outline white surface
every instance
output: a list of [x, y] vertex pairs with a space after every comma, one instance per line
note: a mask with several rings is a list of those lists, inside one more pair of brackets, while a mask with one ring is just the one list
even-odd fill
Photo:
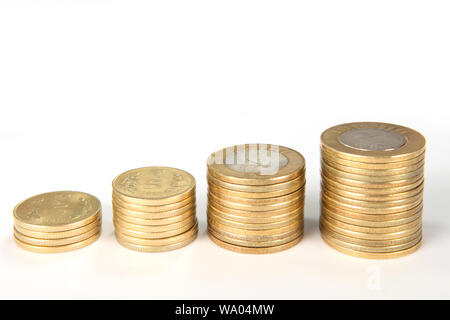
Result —
[[[0, 298], [388, 298], [450, 298], [450, 229], [448, 203], [449, 190], [450, 24], [450, 5], [448, 1], [170, 1], [2, 1], [0, 5], [0, 144], [2, 152], [2, 182], [0, 186]], [[381, 121], [402, 124], [422, 132], [428, 140], [423, 247], [417, 253], [401, 259], [382, 261], [363, 260], [344, 255], [330, 248], [321, 240], [318, 228], [319, 206], [319, 137], [321, 132], [332, 125], [352, 121]], [[298, 246], [282, 253], [258, 256], [233, 253], [217, 247], [206, 237], [206, 157], [221, 147], [250, 142], [274, 143], [298, 149], [307, 159], [306, 237]], [[141, 254], [122, 248], [114, 239], [111, 219], [110, 184], [114, 176], [128, 169], [149, 165], [166, 165], [188, 170], [197, 178], [198, 216], [202, 222], [198, 241], [183, 249], [163, 254]], [[38, 193], [67, 189], [89, 192], [101, 198], [104, 209], [103, 236], [88, 248], [64, 254], [42, 255], [20, 250], [12, 241], [12, 209], [17, 202]]]

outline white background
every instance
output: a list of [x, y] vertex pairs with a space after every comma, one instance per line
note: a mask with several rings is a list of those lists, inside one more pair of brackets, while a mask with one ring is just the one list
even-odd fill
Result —
[[[175, 0], [153, 1], [11, 1], [0, 0], [0, 144], [2, 155], [0, 194], [0, 298], [256, 298], [283, 299], [320, 298], [450, 298], [449, 160], [450, 80], [450, 3], [446, 1], [247, 1]], [[321, 240], [318, 227], [320, 178], [319, 139], [321, 132], [332, 125], [353, 121], [384, 121], [409, 126], [423, 133], [427, 139], [427, 157], [423, 247], [413, 255], [395, 260], [377, 261], [349, 257], [330, 248]], [[251, 142], [272, 143], [288, 146], [301, 152], [307, 160], [306, 235], [299, 245], [282, 253], [258, 256], [233, 253], [216, 246], [206, 237], [206, 158], [211, 152], [226, 146]], [[118, 174], [128, 169], [151, 165], [182, 167], [197, 178], [198, 215], [201, 225], [199, 239], [181, 250], [158, 254], [142, 254], [123, 248], [114, 240], [111, 207], [111, 181]], [[95, 244], [81, 250], [62, 254], [44, 255], [27, 252], [16, 247], [12, 238], [12, 208], [21, 200], [38, 193], [66, 189], [90, 192], [101, 199], [104, 211], [103, 235]]]

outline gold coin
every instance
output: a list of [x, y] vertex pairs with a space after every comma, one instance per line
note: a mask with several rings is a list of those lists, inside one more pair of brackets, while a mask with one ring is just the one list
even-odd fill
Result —
[[18, 225], [15, 225], [14, 228], [20, 233], [32, 238], [49, 239], [58, 239], [71, 237], [75, 236], [80, 235], [93, 229], [101, 226], [101, 218], [100, 218], [82, 227], [66, 231], [56, 232], [42, 232], [31, 230], [25, 229]]
[[246, 247], [234, 245], [220, 240], [216, 238], [212, 235], [208, 233], [209, 238], [217, 245], [223, 248], [234, 252], [252, 254], [266, 254], [279, 252], [290, 248], [296, 245], [300, 242], [304, 235], [302, 235], [290, 242], [282, 245], [269, 247]]
[[115, 216], [114, 219], [114, 223], [118, 225], [123, 228], [125, 228], [136, 231], [145, 232], [158, 232], [174, 230], [179, 229], [187, 225], [192, 225], [195, 223], [196, 219], [195, 215], [191, 215], [180, 221], [162, 225], [144, 225], [132, 223], [122, 219], [121, 217]]
[[399, 231], [399, 232], [381, 234], [377, 233], [364, 233], [350, 230], [339, 227], [329, 223], [325, 220], [321, 218], [320, 221], [320, 228], [328, 230], [339, 233], [343, 235], [364, 240], [388, 240], [401, 238], [406, 237], [410, 235], [415, 233], [423, 227], [420, 225], [410, 230]]
[[269, 198], [284, 196], [292, 193], [299, 190], [304, 190], [304, 185], [296, 184], [289, 188], [281, 190], [268, 192], [247, 192], [237, 191], [220, 187], [210, 182], [209, 181], [208, 186], [210, 191], [216, 194], [226, 194], [232, 197], [243, 198], [250, 198], [254, 199]]
[[182, 221], [186, 220], [190, 217], [195, 216], [195, 209], [192, 209], [186, 212], [179, 215], [168, 218], [152, 219], [145, 219], [132, 217], [128, 216], [117, 209], [113, 212], [115, 217], [117, 217], [126, 222], [135, 224], [143, 226], [153, 226], [168, 225]]
[[22, 248], [29, 251], [41, 253], [57, 253], [66, 252], [82, 248], [87, 246], [91, 244], [96, 241], [100, 237], [101, 231], [98, 232], [98, 233], [85, 240], [76, 243], [60, 246], [55, 246], [51, 247], [45, 246], [37, 246], [28, 244], [23, 242], [19, 240], [14, 235], [14, 239], [17, 245]]
[[172, 245], [178, 243], [183, 242], [190, 239], [195, 235], [196, 235], [198, 231], [197, 224], [195, 224], [191, 229], [179, 235], [167, 238], [157, 239], [147, 239], [132, 237], [122, 233], [120, 233], [116, 228], [115, 233], [117, 239], [121, 239], [122, 241], [127, 243], [145, 246], [165, 246]]
[[387, 259], [403, 257], [412, 253], [419, 249], [422, 243], [422, 240], [418, 242], [415, 246], [404, 250], [394, 252], [386, 253], [370, 253], [352, 250], [347, 248], [341, 247], [330, 241], [322, 236], [324, 240], [329, 246], [342, 253], [356, 257], [360, 258], [375, 259]]
[[334, 239], [334, 238], [345, 242], [363, 246], [370, 247], [386, 247], [403, 244], [408, 243], [416, 239], [421, 238], [422, 234], [422, 229], [419, 229], [417, 232], [410, 235], [409, 236], [396, 239], [386, 240], [367, 240], [354, 238], [350, 237], [331, 231], [327, 229], [322, 229], [321, 227], [321, 232]]
[[423, 193], [421, 192], [417, 194], [404, 199], [377, 201], [361, 200], [351, 199], [337, 194], [325, 188], [322, 188], [322, 193], [340, 203], [354, 206], [358, 207], [379, 209], [396, 207], [404, 205], [408, 205], [412, 203], [416, 203], [423, 199]]
[[197, 233], [195, 234], [189, 238], [181, 242], [169, 245], [163, 246], [149, 246], [139, 245], [131, 243], [129, 243], [120, 238], [116, 235], [116, 239], [118, 243], [127, 248], [133, 250], [140, 252], [164, 252], [178, 249], [186, 246], [191, 243], [196, 239], [197, 235]]
[[259, 198], [260, 194], [271, 193], [283, 192], [286, 190], [292, 189], [296, 190], [299, 189], [305, 185], [305, 178], [304, 174], [301, 175], [293, 179], [288, 181], [275, 184], [252, 186], [254, 185], [242, 185], [225, 182], [212, 176], [208, 174], [207, 179], [209, 184], [229, 190], [238, 192], [242, 192], [251, 194], [256, 193]]
[[238, 219], [241, 217], [245, 218], [249, 217], [250, 218], [262, 218], [267, 217], [270, 219], [278, 219], [277, 217], [284, 219], [282, 217], [295, 211], [303, 210], [303, 203], [296, 203], [291, 206], [279, 209], [266, 211], [253, 211], [234, 209], [223, 206], [219, 204], [210, 199], [208, 202], [208, 206], [210, 206], [214, 209], [220, 212], [238, 217]]
[[20, 233], [14, 228], [14, 236], [20, 241], [24, 243], [36, 246], [43, 246], [52, 247], [68, 245], [76, 243], [87, 239], [99, 232], [101, 228], [97, 227], [80, 235], [65, 238], [57, 239], [45, 239], [33, 238]]
[[328, 224], [331, 224], [336, 227], [351, 231], [354, 231], [362, 233], [375, 234], [381, 234], [394, 233], [403, 231], [407, 231], [422, 226], [422, 218], [420, 217], [413, 221], [402, 225], [390, 227], [363, 227], [350, 224], [342, 222], [331, 217], [332, 216], [323, 215], [319, 218]]
[[322, 162], [322, 172], [324, 172], [329, 176], [335, 177], [351, 181], [356, 181], [356, 183], [362, 182], [372, 184], [394, 184], [400, 181], [408, 180], [415, 181], [419, 177], [423, 176], [424, 167], [420, 167], [420, 168], [410, 172], [402, 174], [386, 176], [368, 176], [356, 174], [349, 173], [335, 169], [329, 166]]
[[413, 221], [422, 216], [422, 210], [419, 211], [411, 216], [405, 218], [386, 220], [380, 221], [357, 219], [337, 214], [322, 206], [321, 212], [324, 216], [328, 216], [340, 221], [354, 225], [365, 227], [388, 227], [402, 225]]
[[227, 235], [223, 232], [218, 232], [217, 230], [213, 229], [208, 225], [208, 232], [215, 237], [220, 240], [232, 244], [247, 247], [270, 247], [275, 246], [282, 245], [289, 242], [294, 240], [299, 237], [303, 233], [300, 231], [295, 233], [282, 239], [267, 241], [250, 241], [240, 240]]
[[298, 229], [294, 231], [286, 232], [282, 234], [274, 235], [259, 235], [237, 234], [232, 233], [216, 228], [212, 223], [207, 227], [214, 232], [230, 239], [233, 239], [239, 241], [244, 241], [247, 243], [267, 243], [275, 241], [284, 241], [284, 239], [289, 239], [293, 236], [297, 237], [299, 234], [303, 233], [303, 227]]
[[56, 191], [37, 195], [27, 199], [18, 204], [14, 209], [14, 223], [19, 226], [26, 229], [42, 232], [60, 232], [75, 229], [86, 225], [96, 220], [101, 214], [101, 205], [99, 200], [95, 197], [87, 193], [71, 191]]
[[372, 195], [364, 193], [357, 193], [344, 190], [334, 186], [328, 184], [327, 180], [322, 180], [322, 189], [329, 192], [340, 195], [342, 197], [356, 200], [375, 201], [380, 201], [378, 202], [387, 201], [400, 200], [409, 198], [417, 195], [422, 193], [424, 188], [424, 183], [422, 182], [419, 186], [414, 189], [405, 192], [399, 193], [393, 193], [385, 195]]
[[332, 160], [324, 159], [322, 156], [322, 164], [337, 170], [351, 174], [367, 176], [376, 177], [391, 176], [395, 176], [405, 174], [419, 170], [423, 170], [425, 162], [424, 159], [417, 163], [413, 165], [406, 167], [397, 168], [393, 169], [364, 169], [342, 165]]
[[[121, 233], [133, 237], [147, 239], [157, 239], [173, 237], [183, 233], [191, 229], [196, 222], [196, 219], [193, 219], [191, 223], [185, 225], [175, 229], [171, 230], [166, 230], [155, 232], [143, 232], [130, 229], [121, 226], [121, 225], [116, 219], [114, 222], [115, 229]], [[157, 226], [160, 227], [162, 226]]]
[[347, 210], [340, 208], [334, 206], [329, 203], [326, 203], [322, 201], [321, 206], [329, 211], [339, 215], [361, 220], [376, 221], [389, 221], [402, 219], [411, 217], [419, 212], [422, 212], [423, 208], [423, 203], [421, 203], [417, 206], [411, 209], [401, 212], [389, 214], [374, 214], [368, 213], [370, 214], [359, 213]]
[[321, 152], [322, 159], [324, 159], [328, 161], [332, 161], [348, 167], [355, 168], [374, 170], [388, 170], [392, 169], [403, 168], [415, 165], [425, 159], [425, 153], [421, 154], [415, 158], [409, 160], [393, 162], [383, 163], [373, 163], [361, 162], [353, 161], [336, 157], [322, 149]]
[[165, 167], [145, 167], [127, 171], [115, 178], [112, 184], [113, 186], [114, 196], [125, 202], [129, 202], [140, 205], [162, 205], [171, 204], [185, 199], [195, 194], [195, 180], [193, 176], [183, 170]]
[[191, 196], [176, 203], [158, 206], [141, 205], [125, 202], [119, 199], [114, 197], [114, 192], [113, 194], [113, 204], [118, 207], [132, 211], [138, 212], [144, 214], [162, 214], [160, 215], [168, 214], [175, 210], [180, 210], [189, 206], [195, 204], [195, 194]]
[[295, 200], [300, 199], [304, 199], [304, 189], [300, 189], [292, 193], [287, 195], [270, 198], [242, 198], [234, 197], [224, 193], [215, 193], [210, 187], [209, 191], [209, 195], [212, 195], [224, 201], [246, 205], [251, 206], [263, 206], [276, 205], [276, 204]]
[[187, 212], [196, 211], [196, 204], [195, 202], [188, 205], [179, 209], [174, 209], [176, 210], [160, 213], [144, 213], [123, 208], [117, 205], [116, 206], [113, 201], [113, 211], [117, 211], [126, 216], [131, 218], [140, 219], [165, 219], [184, 214]]
[[370, 122], [357, 122], [339, 125], [332, 127], [323, 132], [321, 136], [321, 147], [327, 153], [336, 157], [359, 162], [376, 163], [385, 163], [409, 160], [415, 158], [423, 153], [425, 149], [425, 139], [421, 134], [414, 130], [402, 126], [384, 123]]
[[409, 191], [415, 189], [422, 184], [424, 181], [423, 177], [417, 180], [401, 186], [385, 188], [373, 188], [367, 187], [367, 184], [359, 184], [359, 186], [352, 186], [342, 183], [342, 179], [339, 183], [339, 177], [337, 180], [322, 173], [322, 182], [339, 189], [360, 194], [375, 195], [380, 196], [385, 195], [398, 194]]
[[352, 205], [341, 202], [329, 197], [327, 194], [322, 193], [322, 200], [326, 203], [333, 207], [335, 207], [349, 211], [357, 213], [370, 214], [387, 214], [400, 213], [404, 211], [407, 211], [418, 206], [422, 201], [421, 197], [417, 201], [406, 204], [393, 207], [379, 208], [370, 208]]
[[278, 223], [282, 224], [286, 222], [299, 217], [303, 215], [303, 209], [295, 209], [286, 213], [280, 215], [274, 216], [263, 216], [259, 217], [255, 216], [256, 217], [250, 216], [241, 216], [227, 213], [223, 211], [216, 209], [213, 205], [209, 205], [206, 212], [224, 220], [228, 220], [233, 221], [237, 223], [244, 224], [250, 223], [251, 224], [270, 224], [277, 225]]
[[337, 246], [351, 250], [368, 253], [386, 253], [397, 252], [408, 249], [414, 246], [421, 241], [422, 237], [417, 237], [417, 238], [407, 243], [403, 244], [396, 245], [383, 247], [373, 247], [363, 246], [345, 242], [330, 236], [326, 233], [322, 233], [322, 238], [326, 239], [330, 242], [334, 242]]
[[215, 229], [220, 230], [234, 234], [246, 235], [251, 236], [266, 236], [283, 235], [287, 233], [297, 231], [303, 228], [303, 219], [294, 221], [292, 224], [283, 227], [271, 229], [267, 229], [259, 230], [238, 228], [232, 227], [225, 224], [220, 223], [220, 220], [216, 219], [210, 216], [208, 218], [208, 223]]
[[295, 197], [287, 201], [268, 205], [260, 205], [258, 206], [229, 201], [221, 198], [211, 193], [208, 193], [208, 200], [221, 205], [228, 208], [246, 211], [265, 211], [278, 210], [290, 207], [304, 202], [303, 197]]
[[216, 178], [233, 184], [248, 185], [266, 185], [279, 183], [294, 179], [302, 174], [305, 166], [305, 161], [302, 155], [296, 151], [285, 147], [273, 145], [261, 144], [245, 144], [226, 148], [213, 153], [208, 159], [207, 163], [208, 167], [208, 173]]

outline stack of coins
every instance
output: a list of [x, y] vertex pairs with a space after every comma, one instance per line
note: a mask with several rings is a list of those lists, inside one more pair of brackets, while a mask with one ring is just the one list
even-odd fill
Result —
[[303, 233], [303, 217], [305, 182], [305, 161], [301, 154], [289, 148], [272, 145], [258, 144], [240, 145], [224, 149], [214, 153], [208, 158], [208, 171], [207, 176], [209, 189], [208, 194], [208, 230], [209, 236], [217, 245], [233, 251], [245, 253], [268, 253], [280, 251], [292, 247], [301, 240]]
[[128, 171], [115, 178], [113, 182], [113, 213], [116, 238], [119, 243], [130, 249], [143, 252], [159, 252], [172, 250], [180, 248], [192, 242], [196, 238], [198, 229], [196, 215], [195, 178], [187, 172], [177, 169], [165, 167], [146, 167]]
[[422, 223], [425, 149], [425, 139], [421, 134], [411, 129], [396, 125], [381, 123], [362, 122], [339, 125], [326, 130], [321, 138], [322, 172], [322, 201], [320, 226], [323, 239], [334, 248], [349, 255], [368, 258], [393, 258], [409, 254], [419, 248], [422, 238]]
[[84, 247], [92, 243], [99, 238], [101, 231], [101, 206], [100, 202], [96, 197], [82, 192], [61, 191], [37, 195], [25, 200], [17, 205], [14, 209], [13, 215], [14, 219], [14, 239], [18, 246], [29, 251], [44, 253], [53, 253], [70, 251]]

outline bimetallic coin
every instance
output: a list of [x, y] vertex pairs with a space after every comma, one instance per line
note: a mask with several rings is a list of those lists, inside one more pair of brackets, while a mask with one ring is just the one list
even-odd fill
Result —
[[258, 186], [250, 185], [241, 185], [225, 182], [210, 175], [207, 176], [208, 183], [232, 191], [256, 194], [254, 197], [261, 197], [261, 194], [283, 192], [286, 190], [294, 188], [295, 190], [299, 189], [305, 185], [305, 177], [303, 172], [303, 174], [293, 179], [288, 181], [275, 184], [263, 185], [256, 185]]
[[400, 213], [404, 211], [407, 211], [418, 206], [423, 201], [420, 197], [417, 201], [407, 204], [390, 207], [378, 208], [370, 208], [352, 205], [338, 201], [330, 197], [326, 193], [322, 193], [322, 200], [331, 206], [345, 210], [357, 213], [370, 214], [376, 215], [377, 214], [387, 214]]
[[303, 197], [295, 197], [287, 201], [268, 205], [260, 205], [258, 206], [229, 201], [216, 196], [212, 193], [208, 193], [208, 200], [226, 207], [233, 209], [248, 211], [265, 211], [278, 210], [290, 207], [304, 202]]
[[327, 244], [331, 247], [342, 253], [356, 257], [360, 258], [373, 259], [387, 259], [403, 257], [412, 253], [419, 249], [422, 243], [422, 240], [418, 242], [415, 246], [404, 250], [394, 252], [386, 253], [372, 253], [357, 251], [339, 246], [332, 241], [328, 240], [328, 238], [323, 236], [322, 233], [322, 237]]
[[341, 203], [342, 204], [346, 204], [359, 207], [379, 209], [396, 207], [413, 203], [417, 203], [423, 199], [423, 193], [419, 193], [415, 195], [403, 199], [378, 201], [362, 200], [357, 200], [348, 198], [340, 195], [329, 190], [325, 188], [322, 188], [322, 193], [326, 194], [329, 197]]
[[97, 227], [80, 235], [65, 238], [57, 239], [45, 239], [33, 238], [25, 235], [19, 232], [15, 228], [14, 232], [14, 236], [20, 241], [24, 243], [36, 246], [42, 246], [51, 247], [68, 245], [80, 242], [89, 238], [100, 232], [101, 227]]
[[405, 244], [422, 237], [422, 229], [418, 230], [417, 232], [405, 237], [400, 238], [396, 239], [386, 240], [367, 240], [361, 239], [345, 236], [336, 232], [330, 231], [331, 230], [321, 228], [321, 232], [324, 233], [331, 238], [335, 238], [342, 241], [358, 245], [369, 247], [387, 247], [397, 245]]
[[326, 220], [321, 217], [320, 222], [320, 228], [328, 230], [350, 237], [367, 240], [390, 240], [399, 238], [406, 237], [415, 233], [423, 227], [420, 225], [410, 230], [405, 230], [397, 232], [380, 234], [381, 233], [366, 233], [354, 231], [336, 226], [330, 223]]
[[299, 153], [291, 149], [281, 146], [262, 144], [247, 144], [230, 147], [220, 150], [212, 154], [208, 159], [208, 173], [216, 178], [233, 184], [248, 185], [265, 185], [281, 183], [298, 177], [302, 172], [305, 166], [305, 162], [303, 156]]
[[324, 131], [321, 137], [321, 146], [324, 151], [336, 157], [359, 162], [376, 163], [383, 163], [409, 160], [418, 156], [424, 152], [425, 148], [425, 138], [418, 132], [409, 128], [391, 124], [372, 122], [356, 122], [335, 126]]
[[87, 246], [91, 244], [97, 240], [102, 232], [98, 232], [98, 233], [85, 240], [75, 243], [66, 245], [49, 247], [47, 246], [37, 246], [28, 244], [21, 241], [14, 236], [15, 241], [18, 246], [26, 250], [39, 253], [57, 253], [66, 252], [82, 248]]
[[333, 161], [322, 158], [322, 164], [326, 166], [334, 169], [343, 172], [360, 176], [361, 175], [371, 177], [386, 177], [402, 175], [419, 170], [424, 170], [425, 161], [423, 160], [411, 166], [393, 169], [363, 169], [346, 166]]
[[255, 216], [245, 216], [230, 214], [220, 210], [216, 209], [214, 205], [210, 203], [207, 209], [207, 213], [218, 217], [224, 220], [228, 220], [236, 222], [242, 224], [271, 224], [275, 225], [278, 223], [285, 223], [286, 221], [290, 221], [299, 217], [303, 215], [303, 208], [298, 208], [284, 214], [279, 215], [275, 216], [266, 217], [262, 216], [261, 217]]
[[130, 170], [124, 173], [115, 178], [112, 185], [116, 197], [123, 201], [141, 205], [162, 205], [171, 204], [187, 198], [195, 193], [195, 180], [193, 176], [183, 170], [165, 167], [146, 167]]
[[87, 193], [71, 191], [56, 191], [37, 195], [23, 201], [16, 206], [13, 214], [15, 224], [26, 229], [43, 232], [56, 232], [65, 231], [78, 228], [91, 223], [99, 217], [101, 209], [100, 201], [95, 197]]
[[410, 179], [414, 182], [418, 177], [423, 176], [424, 168], [423, 166], [413, 171], [406, 173], [394, 175], [384, 176], [369, 176], [357, 174], [350, 173], [338, 170], [322, 162], [322, 171], [327, 173], [327, 175], [353, 181], [366, 182], [372, 184], [388, 184]]
[[208, 185], [210, 191], [216, 194], [226, 194], [234, 198], [258, 199], [271, 198], [283, 196], [293, 193], [299, 190], [304, 190], [304, 183], [302, 187], [298, 184], [286, 189], [276, 191], [268, 192], [245, 192], [232, 190], [220, 187], [210, 182]]
[[321, 205], [322, 209], [325, 209], [335, 214], [351, 218], [370, 221], [380, 221], [378, 222], [397, 220], [401, 219], [408, 218], [419, 213], [421, 214], [423, 209], [423, 203], [417, 204], [419, 205], [409, 210], [404, 211], [396, 213], [388, 214], [373, 214], [371, 213], [367, 214], [363, 213], [359, 213], [347, 210], [334, 206], [329, 203], [326, 203], [322, 201]]
[[322, 189], [329, 193], [333, 193], [338, 195], [349, 199], [366, 201], [377, 202], [389, 201], [406, 199], [417, 195], [422, 194], [424, 186], [423, 181], [417, 188], [404, 192], [400, 193], [396, 193], [384, 195], [372, 195], [364, 193], [357, 193], [344, 190], [329, 184], [326, 180], [322, 180]]
[[101, 218], [98, 219], [82, 227], [66, 231], [56, 232], [43, 232], [25, 229], [18, 225], [15, 225], [14, 228], [20, 233], [25, 235], [29, 237], [43, 239], [58, 239], [71, 237], [80, 235], [93, 229], [97, 229], [97, 228], [101, 227]]
[[357, 219], [337, 214], [323, 206], [321, 208], [321, 214], [326, 217], [330, 217], [340, 221], [346, 223], [358, 226], [367, 227], [387, 227], [403, 225], [407, 223], [411, 222], [422, 216], [422, 211], [419, 211], [411, 216], [409, 216], [406, 218], [395, 219], [376, 221], [365, 219], [366, 220], [361, 219]]
[[407, 167], [411, 166], [415, 166], [417, 163], [422, 162], [425, 158], [425, 153], [421, 154], [415, 158], [409, 160], [393, 162], [383, 163], [373, 163], [361, 162], [353, 161], [337, 157], [332, 154], [328, 154], [323, 148], [321, 153], [322, 159], [336, 163], [345, 166], [353, 168], [373, 170], [388, 170]]
[[357, 186], [352, 186], [342, 183], [343, 181], [338, 178], [332, 178], [322, 173], [322, 182], [339, 189], [359, 194], [363, 193], [369, 195], [381, 196], [385, 195], [398, 194], [416, 189], [416, 188], [424, 183], [423, 176], [416, 180], [402, 186], [389, 187], [381, 188], [377, 187], [373, 188], [368, 187], [367, 184], [362, 183]]
[[274, 253], [286, 250], [298, 244], [301, 240], [303, 236], [302, 235], [290, 242], [285, 244], [276, 246], [268, 247], [246, 247], [234, 245], [220, 240], [213, 236], [212, 234], [208, 233], [209, 238], [217, 245], [223, 248], [234, 252], [252, 254], [263, 254]]
[[267, 206], [299, 199], [304, 199], [304, 189], [300, 189], [292, 193], [282, 196], [275, 197], [269, 198], [242, 198], [231, 196], [227, 194], [223, 193], [218, 193], [214, 192], [214, 189], [210, 188], [209, 190], [209, 194], [219, 198], [224, 201], [236, 203], [253, 206]]
[[249, 241], [241, 240], [233, 238], [221, 231], [220, 233], [216, 230], [215, 230], [208, 226], [208, 232], [215, 237], [220, 240], [232, 244], [247, 247], [271, 247], [285, 244], [290, 242], [302, 235], [301, 231], [297, 232], [290, 236], [288, 236], [282, 239], [267, 241]]
[[322, 233], [322, 237], [327, 239], [329, 243], [330, 242], [334, 242], [337, 246], [351, 250], [368, 253], [388, 253], [397, 252], [408, 249], [414, 246], [421, 241], [421, 237], [417, 237], [417, 238], [411, 241], [404, 244], [395, 245], [383, 247], [375, 247], [363, 246], [355, 244], [342, 241], [336, 238], [331, 237], [328, 233]]
[[416, 229], [422, 225], [422, 221], [421, 216], [417, 219], [403, 225], [388, 227], [363, 227], [350, 224], [343, 222], [326, 215], [321, 215], [321, 219], [334, 226], [348, 230], [354, 231], [362, 233], [375, 234], [380, 234], [393, 233], [403, 231], [407, 231], [412, 229]]

